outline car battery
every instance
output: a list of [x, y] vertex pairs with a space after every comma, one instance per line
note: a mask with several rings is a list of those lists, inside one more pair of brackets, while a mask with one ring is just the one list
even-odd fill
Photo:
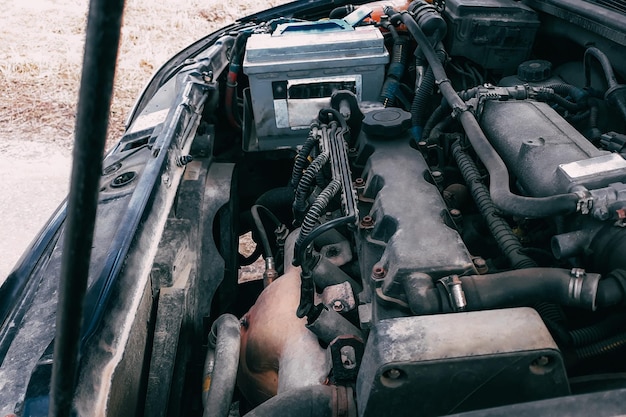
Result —
[[514, 73], [517, 66], [529, 57], [539, 25], [538, 17], [533, 10], [521, 3], [513, 0], [447, 0], [445, 10], [443, 14], [448, 24], [448, 33], [445, 40], [447, 49], [450, 55], [467, 58], [481, 65], [484, 69], [499, 70]]
[[330, 96], [339, 89], [353, 92], [359, 101], [377, 101], [383, 84], [385, 67], [390, 59], [380, 30], [373, 26], [351, 26], [344, 20], [333, 19], [315, 22], [297, 22], [278, 25], [272, 33], [252, 34], [248, 40], [242, 69], [249, 79], [250, 89], [247, 96], [244, 112], [244, 148], [248, 151], [293, 148], [302, 143], [307, 136], [311, 122], [322, 108], [330, 106]]

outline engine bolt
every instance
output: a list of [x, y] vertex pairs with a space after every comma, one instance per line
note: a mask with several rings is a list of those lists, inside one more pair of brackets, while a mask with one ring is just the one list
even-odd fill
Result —
[[386, 275], [386, 270], [381, 266], [374, 266], [373, 270], [372, 271], [372, 277], [376, 279], [384, 278]]
[[481, 257], [474, 257], [472, 260], [475, 267], [479, 275], [480, 274], [486, 274], [488, 271], [488, 266], [485, 260]]
[[355, 187], [363, 187], [365, 184], [365, 182], [363, 178], [359, 177], [355, 179], [354, 183]]
[[344, 307], [343, 303], [339, 300], [335, 300], [333, 303], [332, 307], [334, 311], [339, 312], [343, 311]]
[[431, 174], [434, 180], [435, 184], [439, 189], [443, 189], [444, 177], [442, 172], [437, 170], [433, 171], [432, 170]]
[[461, 211], [457, 209], [450, 209], [449, 211], [451, 219], [459, 232], [462, 232], [463, 226], [463, 219]]
[[393, 368], [386, 371], [385, 370], [384, 376], [390, 379], [391, 379], [395, 380], [400, 378], [402, 374], [400, 370], [398, 369]]
[[369, 228], [373, 227], [374, 223], [374, 219], [371, 216], [367, 215], [365, 216], [364, 216], [360, 223], [361, 227], [364, 228]]

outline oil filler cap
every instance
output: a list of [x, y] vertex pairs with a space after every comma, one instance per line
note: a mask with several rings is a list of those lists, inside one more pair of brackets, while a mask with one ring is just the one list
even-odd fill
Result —
[[388, 138], [392, 138], [405, 132], [411, 125], [411, 114], [399, 108], [379, 108], [371, 111], [365, 114], [362, 127], [364, 132], [369, 135], [378, 136], [382, 136]]
[[546, 80], [551, 77], [551, 73], [552, 65], [549, 61], [543, 60], [531, 60], [522, 63], [518, 67], [517, 71], [517, 75], [519, 79], [525, 82], [538, 82]]

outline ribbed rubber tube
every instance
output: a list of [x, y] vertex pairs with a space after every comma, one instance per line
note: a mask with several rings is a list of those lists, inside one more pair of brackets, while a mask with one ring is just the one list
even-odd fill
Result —
[[407, 13], [400, 13], [401, 19], [420, 46], [433, 71], [436, 82], [442, 94], [449, 104], [457, 118], [461, 123], [475, 151], [487, 169], [490, 175], [490, 191], [494, 204], [502, 211], [507, 214], [533, 218], [540, 218], [558, 215], [562, 215], [576, 212], [578, 208], [579, 196], [574, 193], [564, 194], [547, 197], [527, 197], [514, 194], [509, 190], [509, 174], [506, 166], [486, 137], [474, 115], [453, 88], [439, 59], [434, 49], [411, 15]]
[[625, 328], [624, 324], [626, 320], [626, 313], [622, 312], [608, 317], [602, 321], [593, 325], [570, 331], [571, 340], [574, 346], [577, 347], [593, 344], [608, 338], [616, 332]]
[[318, 196], [305, 215], [298, 238], [296, 242], [296, 246], [299, 247], [307, 236], [308, 236], [315, 227], [321, 216], [324, 212], [330, 201], [339, 191], [341, 187], [341, 184], [339, 180], [333, 179], [323, 191]]
[[492, 235], [498, 244], [503, 253], [509, 260], [513, 268], [518, 269], [536, 267], [536, 262], [522, 252], [523, 247], [507, 222], [497, 214], [497, 210], [491, 198], [488, 188], [482, 183], [480, 174], [474, 162], [462, 149], [458, 141], [452, 145], [453, 155], [468, 186], [475, 202], [486, 222]]
[[330, 156], [328, 152], [323, 152], [315, 158], [315, 159], [306, 170], [298, 184], [295, 195], [293, 206], [294, 215], [296, 222], [302, 221], [302, 216], [306, 208], [306, 199], [308, 198], [310, 190], [316, 178], [317, 174], [328, 161]]
[[296, 157], [292, 173], [291, 185], [295, 189], [298, 185], [303, 174], [307, 166], [308, 162], [308, 158], [318, 141], [317, 135], [316, 137], [315, 133], [316, 127], [312, 126], [309, 134], [302, 147], [299, 151]]

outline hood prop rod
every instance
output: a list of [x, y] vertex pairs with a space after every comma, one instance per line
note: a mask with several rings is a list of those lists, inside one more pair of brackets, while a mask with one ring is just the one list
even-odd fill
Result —
[[68, 201], [68, 212], [65, 229], [61, 266], [61, 279], [58, 299], [50, 400], [48, 415], [52, 417], [70, 416], [78, 373], [80, 336], [84, 297], [88, 280], [91, 251], [98, 199], [99, 184], [102, 170], [102, 161], [106, 139], [115, 70], [124, 4], [124, 0], [90, 0], [81, 82], [78, 103], [73, 154], [73, 163]]

